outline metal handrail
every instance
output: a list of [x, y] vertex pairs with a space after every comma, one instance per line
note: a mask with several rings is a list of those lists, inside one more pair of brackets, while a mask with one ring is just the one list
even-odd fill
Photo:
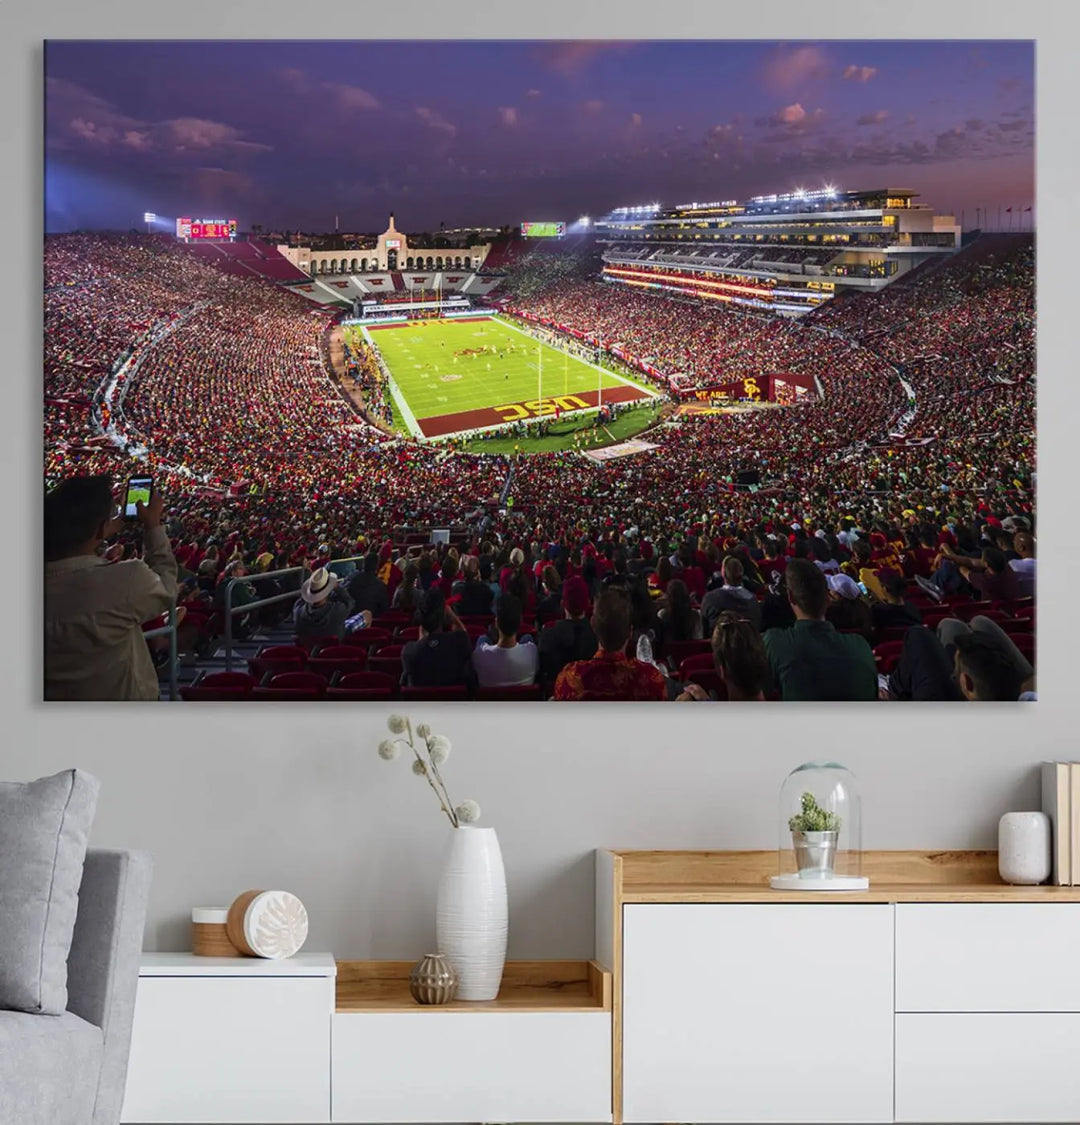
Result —
[[237, 583], [251, 583], [284, 576], [309, 573], [308, 566], [300, 566], [246, 576], [242, 578], [232, 578], [226, 583], [223, 612], [225, 620], [224, 632], [226, 671], [232, 671], [232, 622], [234, 616], [245, 614], [262, 607], [288, 600], [296, 601], [297, 592], [289, 592], [258, 600], [239, 607], [232, 607], [232, 591]]
[[176, 614], [177, 606], [176, 601], [174, 597], [168, 610], [168, 624], [142, 633], [145, 639], [168, 635], [170, 639], [169, 654], [169, 701], [176, 701], [178, 697], [178, 643]]

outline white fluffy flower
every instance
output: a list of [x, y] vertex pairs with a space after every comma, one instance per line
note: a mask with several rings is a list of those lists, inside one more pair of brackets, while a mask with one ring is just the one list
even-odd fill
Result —
[[431, 735], [431, 729], [429, 724], [425, 723], [422, 723], [417, 726], [416, 731], [417, 735], [421, 738], [426, 739]]
[[472, 823], [478, 820], [481, 814], [480, 806], [474, 801], [470, 800], [465, 800], [455, 808], [455, 813], [460, 823]]
[[388, 719], [388, 728], [392, 734], [403, 734], [406, 730], [408, 721], [406, 717], [399, 714], [391, 714]]
[[398, 756], [399, 750], [397, 743], [391, 739], [385, 739], [378, 744], [378, 755], [384, 760], [389, 761], [393, 760]]
[[413, 761], [411, 769], [412, 768], [413, 773], [419, 776], [425, 776], [427, 771], [426, 765], [418, 759]]
[[448, 757], [452, 748], [450, 740], [444, 736], [434, 736], [429, 743], [429, 749], [432, 761], [437, 765], [441, 765]]

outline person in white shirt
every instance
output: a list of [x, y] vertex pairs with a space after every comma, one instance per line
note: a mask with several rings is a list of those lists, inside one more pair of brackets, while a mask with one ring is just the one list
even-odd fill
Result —
[[1035, 595], [1036, 573], [1035, 542], [1033, 537], [1028, 531], [1018, 531], [1015, 535], [1013, 541], [1013, 548], [1020, 557], [1010, 561], [1009, 567], [1017, 573], [1019, 581], [1020, 597]]
[[522, 602], [515, 596], [505, 592], [498, 600], [496, 608], [497, 642], [492, 645], [484, 636], [479, 639], [471, 657], [480, 687], [495, 687], [527, 685], [535, 682], [539, 659], [538, 649], [530, 637], [519, 643], [518, 637], [522, 616]]

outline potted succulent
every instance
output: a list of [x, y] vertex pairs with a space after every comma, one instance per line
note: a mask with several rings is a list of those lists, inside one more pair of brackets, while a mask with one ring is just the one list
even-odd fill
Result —
[[787, 824], [792, 833], [793, 844], [800, 878], [832, 877], [834, 869], [841, 819], [836, 814], [820, 808], [813, 794], [805, 791], [801, 797], [801, 812], [791, 817]]

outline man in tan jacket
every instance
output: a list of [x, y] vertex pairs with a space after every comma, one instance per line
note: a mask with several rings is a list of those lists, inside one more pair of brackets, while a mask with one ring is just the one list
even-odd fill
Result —
[[160, 697], [157, 676], [141, 625], [167, 611], [176, 594], [177, 566], [162, 520], [163, 496], [155, 490], [147, 505], [137, 504], [138, 519], [143, 531], [144, 559], [109, 563], [98, 554], [99, 545], [125, 525], [118, 515], [109, 476], [67, 478], [45, 497], [44, 509], [45, 555], [44, 615], [44, 696], [45, 700], [155, 700]]

